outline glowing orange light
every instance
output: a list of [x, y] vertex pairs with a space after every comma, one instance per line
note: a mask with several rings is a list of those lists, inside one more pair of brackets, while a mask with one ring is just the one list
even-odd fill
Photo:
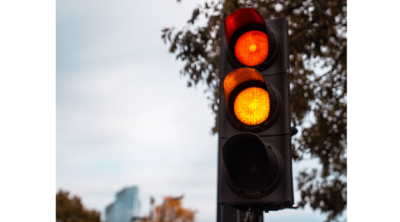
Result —
[[247, 125], [255, 125], [259, 124], [263, 122], [268, 118], [270, 110], [270, 100], [268, 92], [266, 90], [256, 87], [251, 87], [246, 89], [239, 93], [235, 100], [234, 105], [234, 112], [237, 118], [243, 123]]
[[264, 33], [260, 31], [254, 30], [246, 33], [239, 37], [235, 45], [235, 54], [237, 59], [243, 64], [247, 66], [254, 66], [258, 65], [262, 63], [266, 60], [268, 53], [269, 45], [268, 40], [268, 36]]
[[252, 68], [240, 68], [235, 70], [228, 74], [228, 75], [225, 79], [223, 85], [224, 87], [225, 99], [228, 105], [229, 106], [230, 106], [229, 101], [229, 97], [232, 92], [236, 87], [242, 83], [253, 80], [256, 80], [264, 83], [264, 79], [263, 78], [259, 72]]

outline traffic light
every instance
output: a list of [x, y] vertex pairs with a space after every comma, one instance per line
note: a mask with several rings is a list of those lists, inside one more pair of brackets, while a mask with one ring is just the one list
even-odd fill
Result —
[[250, 212], [251, 221], [261, 220], [263, 211], [278, 210], [285, 208], [292, 208], [293, 198], [290, 115], [288, 32], [288, 25], [285, 17], [265, 21], [259, 12], [251, 8], [241, 8], [228, 15], [224, 25], [221, 29], [220, 48], [220, 67], [219, 132], [218, 175], [218, 222], [234, 221], [237, 216], [229, 216], [226, 212], [239, 209], [237, 218], [245, 216], [239, 216], [239, 211]]

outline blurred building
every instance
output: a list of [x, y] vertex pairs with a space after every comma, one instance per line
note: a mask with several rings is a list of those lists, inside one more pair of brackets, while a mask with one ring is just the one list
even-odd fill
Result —
[[138, 186], [133, 186], [129, 187], [123, 189], [116, 194], [116, 200], [112, 203], [107, 206], [105, 212], [105, 218], [107, 222], [131, 222], [132, 217], [139, 217], [139, 210], [140, 204], [138, 198]]

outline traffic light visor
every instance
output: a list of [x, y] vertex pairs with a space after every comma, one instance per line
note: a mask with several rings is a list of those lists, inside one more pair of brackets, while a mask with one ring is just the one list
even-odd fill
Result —
[[279, 163], [277, 162], [276, 157], [271, 151], [261, 140], [258, 136], [250, 133], [240, 133], [229, 138], [224, 144], [222, 150], [222, 157], [225, 170], [233, 188], [237, 191], [237, 189], [250, 192], [259, 192], [271, 185], [271, 183], [276, 177]]
[[265, 83], [264, 79], [263, 78], [259, 72], [254, 69], [250, 68], [240, 68], [233, 71], [227, 75], [225, 79], [223, 84], [226, 103], [229, 106], [233, 104], [229, 104], [229, 99], [232, 92], [237, 86], [243, 83], [254, 80], [257, 81], [261, 81], [259, 82]]
[[233, 34], [240, 29], [244, 28], [246, 26], [252, 26], [256, 25], [265, 26], [265, 24], [264, 20], [262, 16], [259, 12], [254, 9], [250, 8], [242, 8], [234, 11], [229, 15], [227, 17], [225, 23], [225, 34], [228, 45], [230, 45], [230, 41]]
[[262, 63], [266, 60], [268, 53], [269, 46], [268, 37], [265, 33], [255, 30], [247, 32], [240, 36], [236, 42], [234, 50], [235, 50], [235, 55], [239, 62], [247, 66], [254, 66], [258, 65]]

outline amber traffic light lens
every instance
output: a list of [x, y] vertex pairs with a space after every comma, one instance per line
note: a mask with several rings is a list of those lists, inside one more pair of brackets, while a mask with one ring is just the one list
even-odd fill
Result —
[[235, 48], [235, 55], [238, 60], [243, 64], [247, 66], [254, 66], [258, 65], [262, 63], [266, 60], [268, 53], [269, 45], [268, 40], [268, 36], [264, 33], [260, 31], [254, 30], [246, 33], [239, 37], [240, 38], [236, 41]]
[[267, 91], [261, 88], [255, 87], [250, 87], [240, 92], [236, 98], [234, 104], [234, 112], [237, 118], [243, 123], [247, 125], [257, 125], [263, 122], [268, 118], [270, 110], [270, 100], [269, 95]]

